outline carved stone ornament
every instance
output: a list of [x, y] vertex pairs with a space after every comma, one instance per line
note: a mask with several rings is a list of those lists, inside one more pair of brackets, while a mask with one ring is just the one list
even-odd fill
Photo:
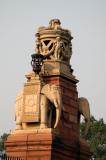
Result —
[[52, 19], [51, 21], [50, 19], [49, 26], [47, 27], [39, 27], [38, 31], [36, 35], [36, 45], [35, 52], [46, 56], [47, 59], [56, 60], [64, 61], [69, 64], [71, 58], [72, 52], [72, 47], [71, 40], [74, 38], [71, 35], [70, 31], [65, 29], [62, 29], [60, 25], [61, 23], [59, 19]]

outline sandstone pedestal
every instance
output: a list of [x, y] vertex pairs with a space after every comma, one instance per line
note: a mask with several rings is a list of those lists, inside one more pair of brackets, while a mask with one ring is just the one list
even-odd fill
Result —
[[47, 129], [43, 133], [39, 131], [39, 134], [37, 130], [31, 133], [30, 131], [30, 133], [26, 131], [26, 133], [17, 133], [10, 135], [6, 143], [7, 149], [7, 154], [10, 156], [18, 156], [24, 158], [26, 160], [47, 160], [51, 159], [52, 142], [53, 138], [52, 131]]
[[60, 137], [54, 133], [54, 135], [51, 130], [47, 130], [42, 133], [23, 133], [11, 135], [8, 139], [6, 143], [7, 149], [7, 153], [9, 156], [20, 157], [24, 159], [25, 160], [89, 160], [91, 154], [88, 146], [81, 143], [79, 144], [78, 142], [70, 141], [67, 140]]
[[47, 77], [47, 76], [44, 78], [46, 82], [52, 84], [56, 84], [61, 86], [63, 101], [63, 108], [60, 121], [57, 130], [48, 128], [46, 129], [23, 130], [19, 130], [13, 131], [13, 135], [12, 133], [8, 138], [6, 143], [7, 153], [10, 156], [18, 156], [28, 160], [80, 160], [89, 160], [89, 159], [91, 155], [89, 147], [86, 144], [79, 141], [79, 127], [78, 118], [77, 93], [76, 84], [77, 80], [73, 79], [69, 80], [63, 77], [55, 76]]

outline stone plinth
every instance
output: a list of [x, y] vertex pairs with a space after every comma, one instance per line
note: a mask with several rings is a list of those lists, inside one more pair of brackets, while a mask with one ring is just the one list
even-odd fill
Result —
[[40, 132], [36, 131], [38, 130], [30, 132], [26, 131], [26, 133], [24, 132], [17, 133], [11, 134], [8, 138], [7, 143], [6, 141], [7, 150], [7, 154], [10, 156], [18, 156], [28, 160], [47, 160], [51, 159], [51, 154], [52, 142], [53, 138], [52, 131], [47, 129], [43, 133], [39, 131]]
[[80, 142], [79, 137], [79, 128], [78, 109], [78, 105], [77, 101], [78, 97], [76, 85], [77, 80], [72, 78], [73, 79], [65, 78], [67, 77], [52, 75], [54, 76], [45, 76], [44, 79], [45, 82], [51, 84], [55, 84], [60, 86], [62, 93], [62, 103], [63, 105], [61, 117], [60, 121], [56, 130], [48, 128], [46, 129], [23, 130], [19, 130], [13, 131], [13, 132], [8, 138], [6, 144], [7, 154], [10, 156], [20, 156], [28, 160], [80, 160], [89, 160], [91, 153], [88, 146], [84, 143]]
[[22, 133], [14, 134], [10, 136], [9, 137], [6, 143], [7, 149], [7, 154], [10, 156], [18, 156], [28, 160], [60, 160], [64, 160], [76, 159], [76, 155], [77, 149], [76, 151], [77, 144], [71, 141], [70, 143], [64, 139], [63, 139], [57, 134], [52, 132], [52, 130], [46, 129], [42, 132], [38, 131], [37, 133], [31, 132], [33, 133]]
[[79, 127], [77, 99], [78, 97], [77, 93], [76, 84], [77, 80], [69, 78], [57, 76], [53, 75], [54, 76], [48, 76], [44, 77], [44, 79], [46, 83], [59, 85], [61, 87], [62, 95], [62, 101], [63, 107], [60, 121], [58, 127], [56, 131], [52, 129], [48, 129], [22, 130], [17, 130], [12, 133], [8, 138], [6, 143], [7, 153], [10, 156], [18, 156], [28, 160], [77, 160], [79, 159], [84, 160], [88, 160], [90, 156], [89, 147], [82, 143], [79, 143]]
[[46, 129], [48, 130], [44, 130], [44, 132], [40, 131], [38, 131], [30, 133], [26, 132], [27, 133], [19, 133], [10, 135], [6, 143], [7, 151], [8, 156], [17, 156], [21, 157], [25, 160], [89, 160], [91, 153], [87, 144], [81, 143], [80, 144], [74, 141], [75, 140], [69, 141], [65, 140], [65, 137], [64, 139], [57, 134], [52, 132], [52, 130]]

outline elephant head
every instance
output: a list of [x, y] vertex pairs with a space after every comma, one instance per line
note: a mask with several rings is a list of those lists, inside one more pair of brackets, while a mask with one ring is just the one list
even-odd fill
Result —
[[[54, 106], [56, 110], [56, 114], [55, 118], [56, 116], [55, 122], [53, 128], [56, 128], [59, 122], [61, 114], [62, 105], [62, 101], [60, 87], [56, 85], [52, 84], [54, 85], [47, 84], [45, 85], [44, 85], [41, 91], [41, 95], [42, 93], [46, 98], [47, 100], [51, 102]], [[44, 111], [44, 107], [46, 111], [47, 109], [47, 103], [48, 105], [48, 109], [49, 107], [49, 102], [48, 104], [45, 100], [46, 103], [44, 103], [40, 102], [45, 106], [42, 107]], [[46, 115], [42, 115], [45, 116], [45, 120], [47, 120], [47, 114], [48, 113], [43, 111], [43, 113], [45, 113]], [[41, 118], [41, 124], [42, 122], [42, 117]], [[41, 108], [41, 113], [42, 111], [42, 110]], [[42, 99], [41, 100], [42, 102]], [[43, 120], [44, 122], [44, 119]]]

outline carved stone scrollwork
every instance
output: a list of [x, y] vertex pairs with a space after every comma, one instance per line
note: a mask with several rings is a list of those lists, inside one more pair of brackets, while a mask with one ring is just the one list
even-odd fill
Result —
[[47, 40], [42, 40], [41, 42], [40, 49], [40, 53], [42, 53], [42, 54], [47, 56], [47, 58], [51, 55], [53, 54], [55, 47], [54, 41], [49, 39], [45, 39]]
[[38, 33], [36, 35], [37, 38], [36, 43], [36, 50], [35, 48], [36, 53], [39, 53], [46, 56], [47, 59], [55, 60], [64, 61], [69, 64], [71, 58], [72, 52], [72, 48], [71, 41], [72, 39], [70, 31], [66, 30], [67, 29], [62, 29], [60, 25], [61, 24], [60, 20], [56, 19], [52, 19], [49, 23], [49, 26], [47, 27], [41, 27], [38, 29]]

